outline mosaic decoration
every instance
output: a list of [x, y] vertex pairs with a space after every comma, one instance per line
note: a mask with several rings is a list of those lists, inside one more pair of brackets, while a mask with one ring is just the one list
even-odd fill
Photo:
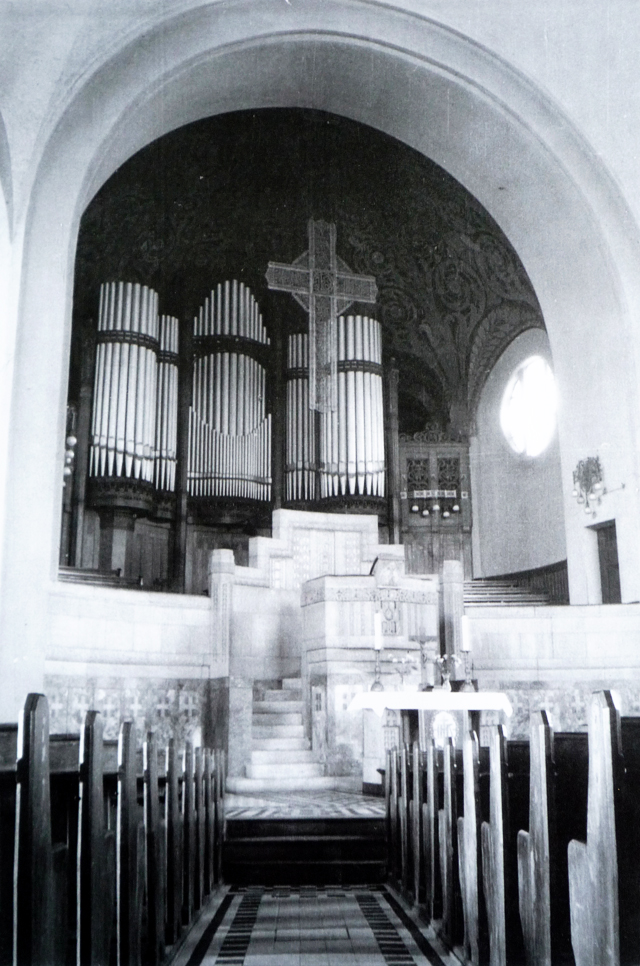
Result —
[[[513, 715], [503, 723], [509, 739], [529, 739], [530, 713], [541, 710], [547, 711], [553, 731], [586, 732], [589, 702], [594, 691], [606, 688], [612, 692], [622, 716], [640, 716], [640, 689], [626, 681], [615, 682], [586, 681], [572, 686], [565, 685], [561, 688], [528, 686], [514, 687], [512, 682], [488, 682], [483, 687], [504, 691], [513, 707]], [[501, 722], [492, 719], [490, 714], [482, 713], [482, 726]]]
[[209, 698], [209, 685], [207, 681], [191, 680], [103, 677], [88, 677], [57, 675], [46, 675], [44, 688], [49, 700], [51, 733], [80, 734], [86, 712], [91, 709], [99, 711], [104, 720], [104, 736], [108, 741], [117, 739], [121, 720], [134, 721], [139, 744], [148, 730], [155, 729], [160, 743], [166, 742], [174, 735], [179, 745], [186, 740], [201, 739], [203, 726], [208, 716]]

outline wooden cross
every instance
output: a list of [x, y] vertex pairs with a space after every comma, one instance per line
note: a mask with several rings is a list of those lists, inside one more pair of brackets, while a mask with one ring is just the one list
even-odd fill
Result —
[[372, 303], [376, 302], [377, 288], [374, 277], [354, 274], [336, 252], [336, 226], [321, 220], [308, 222], [309, 248], [290, 265], [269, 261], [266, 276], [270, 290], [290, 292], [309, 316], [309, 407], [320, 412], [337, 410], [337, 370], [338, 340], [337, 319], [354, 301]]

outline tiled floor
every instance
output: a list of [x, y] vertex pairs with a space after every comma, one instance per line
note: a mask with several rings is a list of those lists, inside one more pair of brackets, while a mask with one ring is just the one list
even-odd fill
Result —
[[179, 952], [172, 966], [427, 966], [444, 966], [451, 961], [430, 942], [394, 896], [383, 886], [354, 886], [350, 887], [233, 887], [219, 892]]
[[227, 795], [225, 801], [225, 818], [230, 819], [253, 819], [325, 817], [337, 817], [341, 818], [360, 817], [372, 818], [385, 817], [385, 799], [354, 793], [318, 790], [312, 792], [262, 793], [254, 797], [249, 795]]

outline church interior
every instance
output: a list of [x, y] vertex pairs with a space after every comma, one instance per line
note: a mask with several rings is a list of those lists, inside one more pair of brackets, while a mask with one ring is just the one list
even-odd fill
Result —
[[536, 0], [519, 19], [496, 0], [473, 13], [461, 4], [327, 0], [177, 0], [159, 5], [43, 0], [34, 9], [0, 5], [0, 25], [10, 43], [0, 57], [0, 556], [0, 964], [49, 963], [446, 964], [632, 964], [640, 959], [640, 800], [634, 782], [640, 767], [640, 328], [640, 210], [635, 165], [639, 140], [632, 38], [640, 39], [640, 17], [622, 0], [556, 6]]

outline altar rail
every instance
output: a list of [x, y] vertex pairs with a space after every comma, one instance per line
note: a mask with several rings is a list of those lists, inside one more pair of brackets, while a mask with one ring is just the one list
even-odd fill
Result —
[[147, 732], [141, 749], [137, 748], [135, 726], [123, 721], [118, 741], [105, 741], [100, 713], [87, 711], [81, 735], [49, 735], [48, 701], [42, 694], [30, 694], [26, 700], [20, 733], [17, 724], [0, 725], [0, 963], [21, 966], [96, 966], [118, 962], [119, 966], [160, 965], [220, 879], [223, 820], [224, 757], [221, 752], [187, 746], [180, 754], [173, 738], [160, 750], [154, 732]]
[[476, 731], [466, 731], [459, 749], [450, 742], [438, 750], [430, 740], [422, 750], [419, 745], [388, 751], [385, 781], [389, 843], [389, 877], [464, 964], [504, 966], [526, 963], [530, 966], [627, 966], [640, 960], [640, 717], [621, 717], [607, 691], [592, 695], [588, 733], [554, 733], [544, 712], [531, 714], [529, 741], [507, 741], [501, 727], [491, 726], [489, 747], [480, 747]]

